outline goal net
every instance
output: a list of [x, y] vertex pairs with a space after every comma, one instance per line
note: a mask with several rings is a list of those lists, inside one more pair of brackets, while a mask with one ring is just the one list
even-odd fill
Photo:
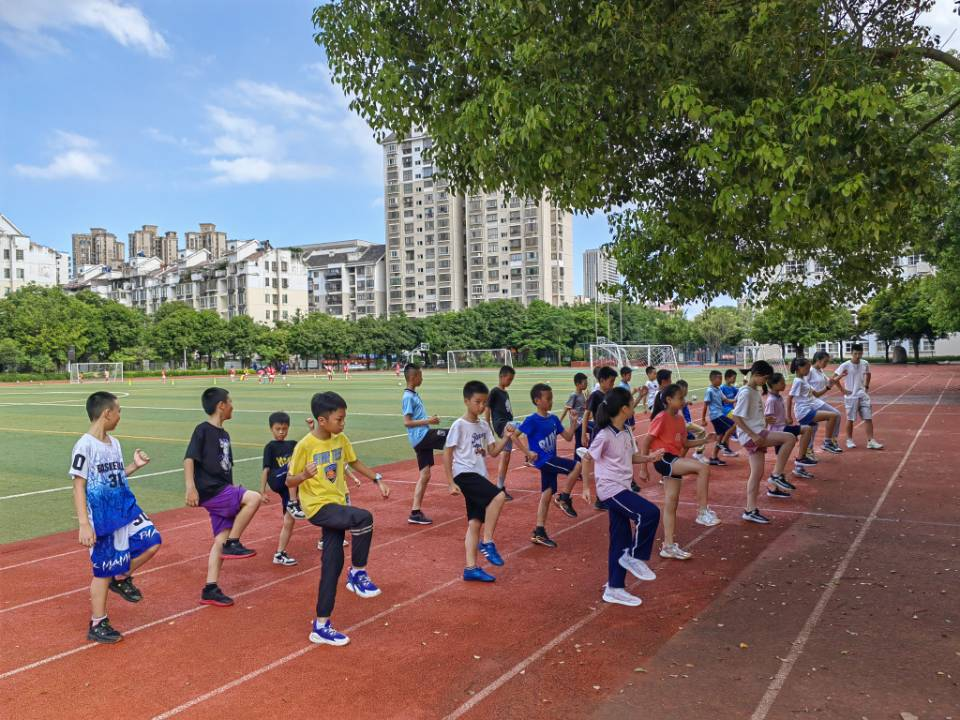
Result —
[[123, 363], [71, 363], [69, 367], [70, 383], [117, 382], [123, 382]]
[[604, 366], [612, 367], [618, 371], [625, 366], [642, 370], [649, 366], [670, 369], [676, 378], [681, 377], [674, 347], [669, 345], [641, 345], [605, 343], [607, 344], [591, 344], [589, 350], [590, 365], [591, 369]]
[[504, 348], [498, 349], [474, 349], [452, 350], [447, 352], [447, 373], [454, 373], [464, 369], [478, 369], [482, 368], [497, 369], [504, 365], [513, 366], [512, 352]]
[[781, 348], [777, 345], [764, 345], [744, 346], [741, 350], [737, 352], [737, 363], [740, 368], [749, 368], [756, 360], [765, 360], [772, 366], [775, 371], [787, 376], [787, 369]]

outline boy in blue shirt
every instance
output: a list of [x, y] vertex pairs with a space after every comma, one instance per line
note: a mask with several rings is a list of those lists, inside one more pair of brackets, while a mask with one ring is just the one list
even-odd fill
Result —
[[581, 466], [579, 461], [558, 457], [556, 453], [556, 443], [558, 435], [569, 441], [573, 439], [578, 419], [574, 410], [570, 412], [571, 422], [566, 431], [559, 419], [551, 413], [553, 400], [552, 390], [547, 384], [537, 383], [532, 387], [530, 395], [537, 412], [527, 416], [517, 430], [517, 446], [524, 452], [529, 462], [541, 472], [541, 496], [537, 512], [537, 524], [531, 536], [531, 542], [551, 548], [557, 547], [557, 543], [548, 537], [545, 527], [551, 497], [568, 517], [577, 517], [568, 491], [557, 495], [557, 474], [568, 475], [567, 487], [571, 488], [580, 476]]
[[426, 488], [429, 483], [434, 462], [434, 452], [443, 452], [449, 430], [428, 428], [439, 423], [440, 419], [436, 415], [428, 417], [422, 400], [416, 391], [423, 381], [422, 369], [417, 365], [410, 363], [404, 367], [404, 375], [407, 385], [402, 396], [402, 414], [410, 443], [416, 455], [419, 471], [418, 481], [414, 489], [412, 509], [407, 522], [411, 524], [422, 525], [432, 524], [432, 520], [422, 512], [421, 505]]
[[[727, 443], [736, 428], [729, 414], [735, 401], [735, 392], [733, 400], [729, 399], [723, 391], [723, 376], [719, 370], [712, 370], [709, 374], [710, 387], [705, 392], [701, 424], [705, 426], [708, 416], [718, 438], [714, 447], [713, 457], [709, 460], [711, 465], [726, 465], [725, 461], [718, 459], [721, 451], [728, 456], [737, 456], [734, 452], [730, 451]], [[734, 372], [734, 380], [736, 376]]]
[[87, 639], [99, 643], [113, 644], [122, 640], [122, 635], [110, 625], [106, 612], [108, 590], [116, 592], [129, 602], [139, 602], [142, 598], [140, 591], [133, 585], [131, 573], [155, 555], [162, 540], [153, 523], [141, 510], [126, 479], [149, 462], [149, 457], [140, 449], [135, 449], [132, 464], [125, 466], [119, 442], [109, 434], [120, 422], [120, 407], [115, 394], [101, 391], [88, 396], [86, 410], [91, 423], [90, 428], [74, 446], [69, 474], [72, 478], [75, 510], [79, 521], [79, 543], [89, 549], [94, 573], [90, 588], [92, 613]]
[[[625, 366], [620, 369], [620, 381], [617, 386], [627, 390], [631, 395], [631, 408], [635, 408], [640, 401], [642, 394], [646, 389], [646, 385], [635, 388], [631, 388], [631, 384], [633, 367]], [[635, 427], [635, 415], [628, 418], [625, 424], [630, 427]]]

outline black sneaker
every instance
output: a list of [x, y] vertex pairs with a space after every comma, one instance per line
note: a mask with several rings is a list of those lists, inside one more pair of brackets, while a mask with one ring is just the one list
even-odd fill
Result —
[[607, 509], [604, 502], [597, 499], [595, 501], [593, 506], [595, 510], [602, 511], [606, 510]]
[[709, 465], [714, 466], [726, 466], [728, 463], [718, 458], [709, 458]]
[[111, 626], [108, 618], [105, 617], [95, 625], [91, 620], [88, 630], [87, 639], [94, 642], [105, 644], [114, 644], [120, 642], [123, 638], [122, 634]]
[[513, 496], [509, 493], [505, 487], [500, 488], [504, 495], [506, 501], [508, 502], [514, 500]]
[[533, 532], [531, 538], [532, 543], [541, 545], [550, 548], [557, 548], [557, 543], [549, 538], [544, 528], [536, 528]]
[[142, 600], [142, 592], [132, 583], [132, 575], [122, 580], [111, 579], [108, 588], [112, 591], [118, 594], [129, 602], [136, 603]]
[[573, 507], [571, 497], [565, 493], [559, 493], [554, 496], [554, 502], [568, 517], [575, 518], [577, 517], [577, 513]]
[[807, 471], [804, 466], [800, 465], [796, 465], [792, 472], [793, 475], [800, 478], [808, 480], [816, 478], [813, 474]]
[[223, 559], [243, 559], [252, 557], [256, 555], [256, 550], [251, 549], [244, 546], [240, 543], [239, 539], [228, 540], [223, 544], [222, 553]]
[[773, 474], [769, 477], [768, 482], [773, 484], [783, 490], [793, 491], [797, 487], [791, 483], [781, 474]]
[[790, 498], [793, 496], [791, 494], [776, 487], [772, 487], [767, 489], [767, 495], [770, 497], [784, 499]]
[[755, 509], [752, 511], [744, 511], [742, 515], [743, 520], [759, 524], [770, 524], [770, 519], [760, 513], [759, 509]]
[[419, 525], [430, 525], [434, 521], [423, 514], [421, 510], [412, 511], [408, 519], [408, 523]]
[[306, 516], [301, 507], [299, 502], [294, 502], [292, 501], [287, 503], [286, 509], [289, 514], [296, 519], [305, 519]]
[[221, 607], [227, 607], [234, 604], [233, 599], [223, 593], [217, 584], [204, 586], [201, 596], [200, 604], [207, 605], [211, 605]]

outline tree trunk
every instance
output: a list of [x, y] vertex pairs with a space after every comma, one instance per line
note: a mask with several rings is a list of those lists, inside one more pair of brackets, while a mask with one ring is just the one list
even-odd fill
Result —
[[914, 357], [916, 362], [919, 363], [920, 357], [920, 344], [921, 336], [911, 336], [911, 341]]
[[888, 363], [889, 361], [889, 356], [890, 342], [886, 340], [884, 340], [885, 352], [885, 359]]

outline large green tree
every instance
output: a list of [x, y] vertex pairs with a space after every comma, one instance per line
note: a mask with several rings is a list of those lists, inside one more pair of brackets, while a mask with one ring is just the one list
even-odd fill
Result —
[[[925, 234], [915, 212], [918, 205], [934, 209], [943, 199], [942, 164], [947, 150], [935, 130], [960, 102], [930, 81], [925, 70], [930, 63], [960, 74], [960, 58], [942, 51], [919, 18], [934, 0], [762, 0], [687, 2], [668, 0], [535, 1], [335, 0], [315, 9], [316, 41], [323, 46], [335, 80], [353, 98], [351, 104], [381, 138], [391, 131], [405, 137], [415, 125], [428, 128], [434, 142], [427, 154], [458, 189], [507, 189], [532, 198], [547, 190], [559, 205], [583, 212], [609, 211], [614, 235], [612, 251], [633, 295], [661, 301], [750, 296], [770, 290], [775, 281], [771, 269], [787, 258], [821, 260], [824, 286], [847, 299], [883, 288], [893, 278], [896, 257]], [[778, 284], [778, 293], [800, 292], [803, 286]]]
[[894, 339], [907, 339], [911, 341], [915, 360], [919, 360], [920, 341], [926, 339], [932, 342], [941, 337], [942, 333], [933, 322], [930, 313], [930, 294], [932, 286], [931, 277], [916, 277], [903, 283], [884, 290], [870, 299], [861, 314], [863, 322], [883, 340]]
[[754, 316], [749, 332], [751, 339], [762, 344], [779, 344], [786, 356], [786, 345], [792, 345], [801, 356], [803, 349], [823, 340], [847, 340], [855, 334], [853, 316], [848, 309], [811, 290], [820, 301], [811, 302], [811, 296], [803, 297], [791, 296], [775, 299]]
[[719, 353], [723, 347], [737, 345], [747, 335], [747, 323], [744, 314], [736, 307], [725, 306], [707, 307], [693, 319], [692, 326], [693, 333], [710, 351], [715, 362], [719, 360]]

